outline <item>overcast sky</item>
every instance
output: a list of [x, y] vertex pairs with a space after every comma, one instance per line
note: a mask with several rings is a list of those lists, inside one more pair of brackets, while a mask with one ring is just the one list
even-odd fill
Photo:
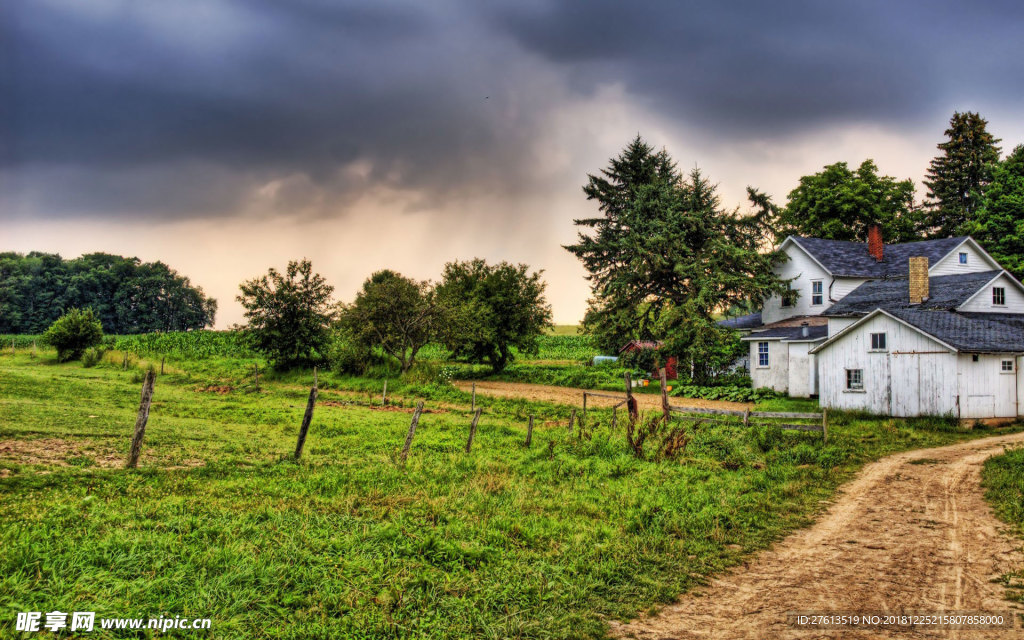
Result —
[[373, 270], [389, 266], [420, 279], [437, 279], [446, 260], [480, 257], [526, 263], [544, 270], [557, 323], [578, 322], [589, 294], [581, 267], [561, 246], [575, 239], [572, 219], [595, 211], [581, 193], [587, 172], [596, 172], [637, 133], [671, 153], [683, 169], [697, 165], [719, 185], [724, 205], [742, 206], [746, 185], [757, 186], [782, 201], [801, 176], [832, 162], [874, 159], [885, 174], [920, 181], [954, 109], [980, 111], [1006, 151], [1024, 141], [1024, 2], [642, 2], [518, 0], [511, 2], [344, 2], [336, 0], [6, 0], [0, 13], [0, 250], [59, 252], [67, 258], [98, 250], [167, 262], [220, 301], [219, 328], [242, 320], [235, 300], [238, 282], [306, 256], [346, 301]]

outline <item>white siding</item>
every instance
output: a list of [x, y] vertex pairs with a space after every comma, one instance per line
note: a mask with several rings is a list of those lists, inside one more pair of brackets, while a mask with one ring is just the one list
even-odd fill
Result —
[[[790, 258], [786, 263], [776, 266], [775, 271], [782, 279], [796, 278], [789, 286], [799, 292], [799, 297], [791, 307], [781, 307], [781, 299], [778, 295], [770, 297], [763, 304], [762, 317], [763, 323], [768, 324], [796, 316], [818, 315], [828, 308], [828, 290], [831, 278], [827, 272], [810, 258], [808, 254], [792, 242], [785, 249]], [[822, 281], [823, 296], [821, 305], [811, 305], [813, 279]]]
[[[966, 242], [958, 248], [952, 251], [930, 267], [929, 272], [931, 276], [988, 271], [998, 268], [981, 253], [977, 251], [971, 243]], [[959, 256], [961, 252], [968, 253], [967, 264], [959, 264]]]
[[788, 394], [792, 397], [809, 397], [818, 393], [818, 376], [815, 356], [808, 351], [821, 343], [799, 342], [783, 343], [788, 345]]
[[[1024, 295], [1006, 274], [1002, 274], [994, 283], [988, 285], [958, 309], [962, 311], [1008, 313], [1024, 313]], [[1006, 304], [1002, 306], [994, 306], [992, 288], [1001, 286], [1004, 290]]]
[[836, 278], [832, 288], [831, 297], [833, 301], [839, 301], [859, 286], [869, 280], [862, 278]]
[[758, 365], [758, 341], [754, 340], [750, 342], [750, 371], [753, 388], [768, 387], [781, 393], [788, 392], [789, 352], [788, 345], [778, 340], [765, 341], [769, 346], [769, 366], [765, 368]]
[[1018, 400], [1017, 409], [1018, 417], [1024, 416], [1024, 403], [1019, 400], [1024, 398], [1024, 376], [1020, 376], [1020, 368], [1024, 363], [1024, 356], [1016, 358], [1014, 378], [1015, 376], [1016, 383], [1016, 391]]
[[1014, 356], [986, 355], [978, 355], [976, 363], [972, 354], [960, 354], [958, 358], [960, 406], [960, 418], [1016, 417], [1018, 413], [1017, 400], [1017, 372], [1002, 373], [1001, 362], [1005, 360], [1014, 360]]
[[[821, 407], [864, 410], [883, 415], [932, 415], [955, 414], [957, 389], [957, 361], [954, 353], [916, 330], [886, 316], [878, 315], [818, 353], [819, 389]], [[863, 391], [846, 390], [846, 369], [863, 369]], [[870, 350], [870, 333], [886, 332], [888, 352], [874, 352]]]
[[830, 317], [828, 320], [828, 337], [830, 338], [844, 329], [855, 323], [860, 318]]

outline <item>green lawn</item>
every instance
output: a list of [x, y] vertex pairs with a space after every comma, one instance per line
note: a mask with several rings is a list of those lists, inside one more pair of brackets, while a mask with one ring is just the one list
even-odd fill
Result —
[[[622, 430], [611, 434], [600, 411], [583, 439], [565, 432], [566, 407], [480, 397], [484, 411], [472, 454], [463, 452], [470, 419], [468, 395], [436, 381], [391, 380], [388, 387], [402, 407], [380, 410], [381, 381], [319, 374], [322, 392], [301, 465], [290, 460], [312, 373], [265, 374], [258, 393], [251, 381], [251, 359], [168, 360], [168, 373], [158, 379], [140, 470], [123, 471], [145, 361], [134, 358], [126, 372], [116, 352], [95, 368], [55, 363], [51, 352], [0, 354], [0, 636], [8, 636], [18, 611], [96, 611], [98, 617], [176, 615], [213, 618], [210, 638], [602, 638], [608, 619], [627, 618], [664, 602], [808, 521], [860, 464], [891, 451], [950, 443], [979, 435], [942, 421], [863, 420], [834, 415], [827, 447], [816, 434], [757, 432], [726, 426], [699, 429], [680, 459], [641, 462], [628, 453]], [[420, 397], [428, 403], [405, 467], [395, 463], [411, 417], [408, 409]], [[532, 448], [523, 447], [526, 416], [539, 415]]]
[[[992, 504], [996, 515], [1011, 526], [1015, 531], [1024, 537], [1024, 448], [1018, 448], [1007, 453], [987, 460], [983, 469], [982, 483], [986, 491], [986, 497]], [[1024, 571], [1016, 571], [1002, 576], [1000, 580], [1007, 590], [1007, 598], [1024, 604]]]

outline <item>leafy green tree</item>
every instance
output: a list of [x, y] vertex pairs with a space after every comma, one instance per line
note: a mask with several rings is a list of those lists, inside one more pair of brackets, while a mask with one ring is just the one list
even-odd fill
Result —
[[340, 324], [356, 343], [365, 347], [377, 348], [397, 360], [403, 374], [411, 368], [420, 349], [440, 335], [446, 315], [428, 281], [419, 282], [390, 270], [382, 270], [373, 274], [364, 283], [354, 302], [341, 310]]
[[919, 239], [921, 215], [914, 207], [914, 186], [910, 179], [900, 181], [890, 176], [878, 176], [878, 169], [873, 160], [867, 159], [854, 171], [844, 162], [827, 165], [821, 172], [800, 178], [799, 186], [789, 193], [786, 207], [780, 212], [778, 224], [782, 235], [795, 235], [854, 241], [866, 241], [868, 227], [872, 224], [880, 225], [886, 242], [903, 242]]
[[[761, 250], [771, 240], [770, 209], [760, 206], [751, 215], [722, 209], [714, 186], [696, 169], [683, 180], [665, 151], [656, 152], [638, 137], [597, 177], [591, 176], [584, 192], [599, 203], [603, 217], [575, 221], [577, 225], [594, 230], [594, 234], [579, 232], [577, 244], [564, 247], [580, 259], [589, 273], [592, 295], [585, 323], [602, 349], [616, 350], [629, 339], [657, 339], [664, 335], [673, 342], [675, 353], [689, 361], [697, 381], [711, 375], [704, 358], [709, 344], [728, 335], [715, 324], [713, 314], [732, 305], [785, 292], [788, 283], [777, 278], [772, 265], [786, 258], [781, 252]], [[699, 336], [688, 327], [702, 326]], [[749, 190], [752, 200], [759, 193]]]
[[240, 284], [241, 295], [236, 298], [245, 309], [246, 329], [256, 349], [265, 354], [278, 369], [287, 369], [295, 366], [319, 363], [326, 357], [329, 340], [329, 327], [332, 320], [331, 296], [333, 289], [320, 275], [313, 272], [311, 261], [289, 261], [283, 274], [272, 268], [263, 276]]
[[1024, 278], [1024, 145], [1019, 145], [1001, 162], [993, 168], [992, 179], [985, 191], [981, 206], [969, 232], [1003, 265], [1019, 279]]
[[982, 199], [984, 190], [991, 180], [993, 168], [999, 160], [1001, 150], [996, 145], [1000, 140], [994, 138], [987, 130], [987, 121], [975, 112], [954, 112], [949, 128], [944, 132], [948, 140], [937, 145], [942, 153], [931, 161], [924, 184], [929, 188], [928, 196], [930, 200], [925, 220], [927, 228], [937, 237], [961, 235], [970, 229]]
[[81, 358], [86, 349], [99, 344], [103, 337], [102, 325], [92, 310], [88, 308], [82, 310], [74, 308], [69, 310], [54, 322], [45, 332], [42, 337], [43, 342], [55, 348], [58, 353], [58, 359], [62, 362]]
[[530, 273], [526, 264], [513, 265], [505, 262], [489, 266], [482, 258], [470, 261], [447, 263], [442, 280], [436, 291], [440, 301], [448, 310], [460, 312], [458, 318], [447, 322], [444, 341], [455, 357], [478, 363], [487, 362], [495, 372], [501, 372], [514, 358], [513, 348], [523, 352], [536, 353], [538, 349], [537, 339], [551, 323], [551, 311], [544, 296], [545, 284], [541, 279], [541, 272]]

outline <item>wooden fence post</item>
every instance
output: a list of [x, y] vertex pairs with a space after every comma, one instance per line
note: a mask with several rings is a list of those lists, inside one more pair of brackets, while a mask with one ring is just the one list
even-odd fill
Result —
[[567, 429], [568, 433], [571, 435], [573, 431], [573, 428], [576, 417], [576, 409], [573, 409], [570, 416]]
[[587, 394], [585, 391], [583, 394], [582, 412], [580, 421], [581, 429], [585, 426], [586, 422], [587, 402]]
[[749, 426], [750, 409], [746, 409], [743, 414], [743, 425], [745, 428]]
[[386, 406], [387, 383], [387, 379], [385, 379], [383, 386], [382, 398], [382, 402], [381, 406], [383, 407]]
[[472, 384], [471, 412], [476, 410], [475, 402], [476, 404], [476, 387], [475, 380]]
[[260, 388], [259, 385], [259, 376], [258, 363], [254, 363], [254, 377], [255, 387], [258, 392]]
[[475, 435], [479, 418], [481, 414], [482, 409], [476, 409], [470, 427], [470, 429], [465, 451], [468, 455], [471, 451], [472, 445]]
[[414, 412], [404, 445], [400, 455], [400, 460], [403, 465], [406, 462], [418, 423], [423, 407], [423, 401], [420, 401], [417, 405]]
[[671, 417], [670, 407], [668, 398], [666, 369], [663, 367], [659, 369], [659, 373], [661, 386], [661, 398], [664, 421], [667, 426], [670, 423]]
[[12, 356], [16, 355], [15, 344], [15, 340], [13, 337], [11, 341], [12, 352]]
[[127, 463], [127, 468], [136, 468], [140, 455], [146, 427], [148, 420], [155, 380], [155, 373], [150, 369], [146, 374], [142, 389], [139, 409], [136, 422], [128, 460]]
[[165, 356], [162, 356], [161, 360], [160, 371], [160, 375], [164, 375], [165, 365]]
[[123, 355], [122, 370], [127, 370], [128, 362], [128, 355], [129, 354], [125, 353]]
[[529, 418], [527, 434], [525, 442], [525, 447], [529, 448], [531, 446], [534, 423], [534, 416], [530, 414]]
[[624, 374], [624, 378], [626, 390], [626, 404], [630, 422], [633, 423], [639, 418], [637, 403], [633, 396], [632, 389], [631, 376], [628, 371]]
[[613, 407], [613, 413], [610, 425], [610, 428], [613, 432], [616, 428], [617, 424], [617, 405]]
[[823, 444], [827, 444], [828, 430], [828, 409], [824, 408], [822, 411], [822, 424], [823, 440]]
[[318, 393], [318, 389], [315, 381], [311, 389], [299, 434], [296, 449], [294, 455], [295, 460], [298, 461], [301, 457], [308, 432], [312, 420]]

